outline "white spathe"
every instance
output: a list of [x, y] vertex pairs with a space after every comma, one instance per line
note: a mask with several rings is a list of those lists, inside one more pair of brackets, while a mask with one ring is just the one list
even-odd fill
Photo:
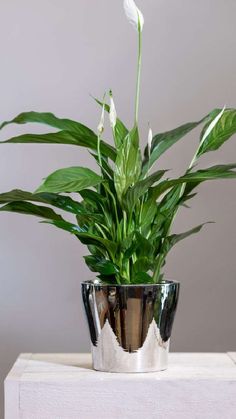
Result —
[[124, 7], [125, 13], [130, 23], [135, 27], [138, 32], [139, 28], [139, 23], [140, 25], [140, 29], [142, 32], [144, 23], [144, 18], [142, 13], [136, 5], [134, 1], [135, 0], [124, 0]]
[[153, 133], [151, 128], [149, 128], [148, 139], [148, 152], [150, 156], [151, 146], [152, 148]]
[[111, 128], [114, 129], [117, 121], [117, 114], [114, 102], [112, 95], [111, 93], [110, 95], [110, 109], [109, 116]]
[[104, 129], [105, 112], [105, 107], [104, 103], [102, 109], [101, 118], [99, 124], [97, 128], [98, 134], [102, 135], [101, 134], [103, 133]]

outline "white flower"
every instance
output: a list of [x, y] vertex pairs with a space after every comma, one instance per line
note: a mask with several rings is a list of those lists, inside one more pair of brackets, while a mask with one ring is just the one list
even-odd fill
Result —
[[152, 144], [153, 137], [153, 133], [151, 128], [149, 128], [148, 139], [148, 153], [150, 157], [150, 153]]
[[112, 92], [110, 92], [110, 107], [109, 116], [111, 128], [114, 129], [116, 125], [117, 119], [117, 115], [114, 102], [112, 95]]
[[102, 134], [104, 130], [104, 126], [105, 112], [105, 104], [103, 104], [101, 118], [99, 124], [97, 128], [98, 134], [100, 135]]
[[134, 1], [135, 0], [124, 0], [124, 9], [127, 17], [130, 23], [135, 27], [138, 32], [140, 27], [141, 32], [143, 30], [144, 20], [143, 14], [141, 12], [136, 5]]

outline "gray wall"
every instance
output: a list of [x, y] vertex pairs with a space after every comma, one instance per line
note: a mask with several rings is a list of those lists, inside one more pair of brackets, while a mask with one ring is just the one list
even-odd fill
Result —
[[[131, 126], [133, 114], [134, 74], [136, 58], [135, 33], [125, 20], [121, 0], [42, 0], [37, 2], [30, 0], [1, 0], [0, 120], [8, 119], [25, 110], [52, 111], [57, 115], [77, 118], [95, 129], [101, 112], [88, 94], [100, 96], [112, 86], [119, 114]], [[140, 115], [141, 131], [145, 140], [149, 121], [154, 132], [172, 128], [184, 122], [200, 118], [216, 106], [236, 106], [235, 91], [236, 85], [235, 26], [236, 0], [140, 0], [138, 3], [145, 16], [141, 111]], [[0, 290], [0, 366], [2, 379], [20, 352], [73, 352], [88, 351], [89, 343], [80, 298], [80, 281], [91, 277], [81, 258], [87, 251], [71, 236], [46, 225], [41, 225], [33, 218], [2, 213], [0, 217]], [[219, 351], [236, 350], [235, 318], [236, 268], [235, 248], [236, 244], [235, 216], [236, 212], [236, 181], [220, 181], [202, 186], [198, 197], [193, 201], [191, 210], [184, 209], [178, 217], [174, 230], [181, 231], [206, 220], [214, 220], [217, 224], [208, 226], [198, 237], [194, 237], [176, 247], [168, 259], [167, 272], [169, 277], [182, 282], [181, 297], [174, 331], [172, 351]], [[0, 191], [6, 191], [16, 187], [34, 190], [44, 176], [58, 168], [75, 165], [94, 165], [86, 151], [67, 146], [21, 145], [1, 146], [0, 161]], [[197, 145], [198, 135], [196, 131], [164, 156], [159, 163], [165, 168], [174, 168], [173, 173], [181, 173], [189, 162]], [[202, 165], [236, 161], [235, 137], [219, 151], [202, 160]], [[12, 134], [25, 132], [25, 127], [10, 127], [0, 134], [2, 140]], [[41, 132], [42, 128], [31, 125], [30, 130]]]

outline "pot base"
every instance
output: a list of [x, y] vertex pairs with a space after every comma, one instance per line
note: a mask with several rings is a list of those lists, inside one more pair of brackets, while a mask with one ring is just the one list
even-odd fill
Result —
[[159, 330], [154, 319], [151, 324], [150, 324], [146, 338], [143, 346], [136, 351], [130, 352], [124, 350], [120, 345], [108, 321], [107, 320], [98, 338], [97, 344], [96, 346], [92, 345], [93, 366], [95, 370], [104, 372], [133, 373], [138, 373], [155, 372], [167, 369], [169, 346], [169, 339], [166, 343], [162, 341]]

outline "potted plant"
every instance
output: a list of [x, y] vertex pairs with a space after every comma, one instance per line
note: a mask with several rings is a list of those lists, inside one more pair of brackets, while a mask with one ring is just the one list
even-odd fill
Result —
[[[142, 46], [143, 16], [133, 0], [124, 0], [125, 13], [138, 33], [138, 60], [134, 126], [129, 130], [117, 116], [112, 92], [108, 92], [111, 100], [108, 106], [105, 94], [102, 101], [96, 100], [101, 109], [101, 118], [96, 132], [76, 121], [58, 118], [51, 113], [25, 112], [10, 121], [3, 122], [0, 129], [9, 124], [41, 123], [56, 128], [57, 132], [41, 134], [24, 134], [8, 139], [2, 143], [69, 144], [88, 148], [98, 165], [97, 174], [88, 168], [79, 166], [60, 169], [49, 175], [34, 193], [16, 190], [0, 194], [0, 210], [33, 215], [58, 228], [68, 231], [88, 247], [89, 255], [85, 257], [85, 262], [94, 274], [94, 280], [82, 283], [82, 294], [91, 337], [94, 368], [98, 370], [117, 372], [138, 372], [162, 370], [166, 368], [170, 336], [178, 300], [179, 283], [166, 280], [163, 270], [168, 253], [176, 243], [200, 231], [204, 225], [199, 225], [181, 234], [172, 234], [172, 224], [178, 210], [196, 195], [196, 189], [203, 181], [224, 178], [236, 178], [236, 163], [216, 165], [199, 170], [196, 166], [198, 161], [205, 153], [216, 150], [236, 132], [236, 109], [228, 108], [214, 110], [198, 121], [185, 124], [173, 130], [153, 135], [150, 128], [143, 156], [140, 147], [138, 119]], [[162, 154], [200, 124], [203, 125], [198, 148], [189, 166], [179, 178], [168, 178], [166, 170], [153, 167]], [[105, 112], [109, 116], [114, 146], [103, 140]], [[55, 208], [74, 215], [74, 223], [67, 221], [66, 216], [56, 213]]]

